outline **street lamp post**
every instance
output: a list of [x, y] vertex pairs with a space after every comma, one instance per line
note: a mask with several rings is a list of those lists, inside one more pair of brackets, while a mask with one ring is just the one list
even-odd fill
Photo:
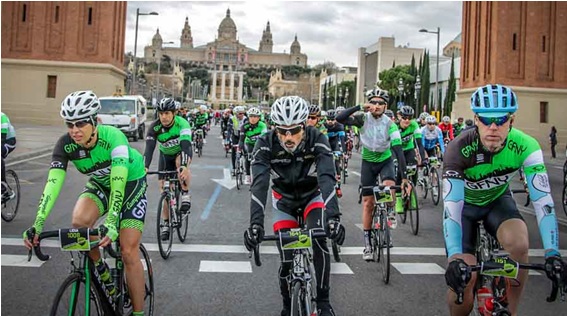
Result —
[[399, 102], [397, 106], [398, 110], [403, 104], [402, 95], [404, 88], [403, 78], [399, 78], [398, 84], [399, 98]]
[[438, 112], [438, 97], [439, 69], [439, 60], [440, 40], [440, 29], [441, 28], [437, 27], [437, 31], [429, 31], [426, 29], [420, 29], [419, 32], [429, 33], [436, 34], [437, 36], [437, 46], [436, 67], [436, 79], [435, 85], [434, 106], [434, 110]]
[[419, 108], [418, 98], [420, 93], [421, 85], [419, 73], [416, 78], [416, 82], [414, 86], [415, 93], [414, 97], [415, 101], [415, 109], [416, 113], [418, 112]]
[[[158, 15], [158, 12], [142, 13], [139, 12], [139, 8], [137, 8], [136, 13], [135, 37], [134, 54], [134, 59], [133, 80], [133, 84], [136, 84], [137, 64], [137, 56], [136, 58], [137, 50], [137, 46], [138, 26], [138, 20], [140, 15]], [[132, 94], [132, 86], [130, 86], [130, 94]]]

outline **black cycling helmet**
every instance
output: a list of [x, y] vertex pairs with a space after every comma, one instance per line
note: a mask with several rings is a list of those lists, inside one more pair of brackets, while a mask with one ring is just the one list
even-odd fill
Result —
[[327, 111], [327, 120], [335, 120], [336, 118], [336, 110], [332, 109]]
[[473, 124], [474, 124], [472, 119], [468, 119], [465, 121], [465, 125], [471, 127], [469, 126], [473, 126]]
[[375, 97], [379, 97], [382, 98], [387, 104], [389, 101], [389, 95], [387, 91], [386, 90], [382, 90], [378, 88], [373, 88], [375, 89], [370, 90], [365, 93], [366, 99], [368, 101]]
[[413, 117], [414, 115], [414, 109], [412, 107], [405, 105], [407, 106], [402, 106], [399, 112], [402, 116]]
[[171, 98], [163, 98], [159, 103], [157, 107], [157, 111], [159, 112], [170, 111], [174, 112], [177, 108], [175, 100]]
[[310, 104], [309, 106], [308, 104], [309, 110], [309, 115], [319, 115], [321, 111], [321, 107], [319, 105], [315, 104]]

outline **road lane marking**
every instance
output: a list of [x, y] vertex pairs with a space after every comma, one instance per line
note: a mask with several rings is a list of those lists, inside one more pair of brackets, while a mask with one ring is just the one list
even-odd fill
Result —
[[53, 155], [52, 154], [52, 152], [51, 152], [38, 156], [27, 158], [28, 159], [19, 160], [6, 164], [6, 167], [8, 167], [26, 162], [28, 161], [37, 159], [49, 156]]
[[445, 274], [445, 269], [434, 263], [391, 263], [392, 266], [402, 274], [417, 274], [421, 275], [426, 274]]
[[2, 254], [1, 257], [1, 265], [4, 266], [27, 267], [40, 267], [44, 262], [38, 259], [34, 256], [33, 255], [30, 262], [28, 262], [28, 256], [26, 255], [16, 255]]
[[252, 273], [252, 269], [251, 265], [249, 261], [215, 261], [201, 260], [200, 263], [199, 272], [210, 272], [233, 273]]
[[351, 171], [351, 173], [360, 177], [362, 175], [360, 173], [355, 171]]
[[217, 185], [207, 204], [202, 213], [200, 217], [202, 221], [206, 220], [210, 214], [210, 212], [222, 189], [221, 185], [217, 183]]
[[331, 263], [331, 268], [330, 273], [333, 274], [354, 274], [354, 273], [346, 263]]
[[[115, 267], [115, 261], [117, 260], [111, 257], [106, 257], [108, 258], [105, 258], [106, 263], [111, 267]], [[147, 265], [145, 264], [145, 260], [141, 259], [139, 260], [141, 261], [144, 271], [147, 271]], [[151, 258], [150, 261], [151, 264], [153, 262]]]

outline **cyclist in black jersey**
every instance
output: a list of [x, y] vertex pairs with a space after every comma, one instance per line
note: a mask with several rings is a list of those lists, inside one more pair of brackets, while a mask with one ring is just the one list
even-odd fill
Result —
[[[327, 136], [332, 150], [334, 154], [339, 155], [345, 155], [344, 151], [346, 150], [345, 143], [345, 136], [344, 125], [336, 122], [336, 110], [328, 110], [327, 113], [327, 121], [325, 125], [324, 125], [327, 131]], [[340, 178], [341, 175], [339, 171], [339, 159], [335, 159], [335, 167], [337, 179], [337, 195], [340, 199], [342, 196], [342, 192]]]
[[[254, 148], [252, 165], [253, 181], [251, 188], [250, 217], [250, 226], [244, 233], [245, 246], [250, 250], [260, 243], [264, 234], [264, 211], [270, 186], [270, 174], [274, 175], [272, 182], [272, 197], [273, 231], [286, 230], [298, 227], [297, 216], [298, 209], [302, 211], [304, 220], [308, 229], [326, 229], [329, 236], [339, 244], [343, 244], [345, 233], [344, 227], [340, 223], [340, 213], [334, 187], [336, 179], [332, 161], [333, 157], [327, 138], [315, 128], [305, 124], [308, 114], [307, 102], [300, 97], [292, 96], [277, 99], [272, 106], [272, 119], [276, 125], [275, 130], [270, 131], [259, 138]], [[328, 316], [335, 315], [329, 301], [330, 258], [326, 240], [318, 240], [313, 246], [313, 261], [315, 266], [317, 285], [317, 307], [319, 316]], [[292, 264], [290, 252], [283, 252], [278, 241], [278, 247], [282, 264], [279, 271], [280, 288], [283, 299], [283, 308], [281, 315], [289, 315], [291, 302], [287, 279]]]

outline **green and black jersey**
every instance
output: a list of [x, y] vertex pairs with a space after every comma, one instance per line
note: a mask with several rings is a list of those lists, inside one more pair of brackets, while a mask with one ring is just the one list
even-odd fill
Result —
[[145, 164], [146, 169], [150, 166], [157, 139], [159, 143], [159, 148], [161, 153], [167, 156], [175, 156], [183, 152], [181, 165], [187, 165], [188, 158], [192, 158], [191, 141], [191, 128], [189, 122], [180, 116], [175, 116], [174, 121], [171, 126], [167, 127], [162, 124], [159, 119], [155, 121], [151, 124], [146, 137], [146, 146], [144, 154]]
[[39, 203], [38, 211], [34, 225], [37, 231], [41, 232], [45, 221], [52, 209], [63, 185], [69, 160], [71, 161], [78, 171], [91, 177], [93, 181], [110, 192], [109, 209], [109, 214], [105, 223], [116, 224], [124, 201], [124, 190], [127, 182], [137, 180], [145, 177], [142, 155], [136, 150], [129, 146], [126, 136], [117, 128], [100, 124], [97, 128], [97, 140], [94, 146], [87, 149], [75, 143], [68, 133], [64, 135], [57, 142], [53, 151], [51, 165], [46, 185]]
[[249, 120], [241, 126], [239, 144], [240, 147], [243, 148], [243, 144], [249, 145], [253, 148], [256, 143], [257, 139], [268, 131], [266, 124], [260, 120], [256, 125], [252, 125]]
[[209, 120], [209, 115], [206, 111], [205, 113], [198, 113], [195, 118], [194, 123], [195, 121], [195, 128], [199, 128], [207, 124]]

